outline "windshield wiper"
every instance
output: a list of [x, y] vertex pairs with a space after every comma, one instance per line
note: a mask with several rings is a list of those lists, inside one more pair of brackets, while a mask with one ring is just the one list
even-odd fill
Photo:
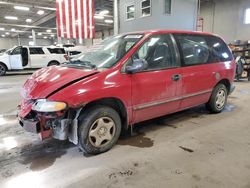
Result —
[[79, 65], [82, 66], [93, 69], [96, 69], [96, 65], [95, 65], [88, 61], [74, 60], [75, 61], [70, 61], [71, 64], [75, 64], [79, 66]]

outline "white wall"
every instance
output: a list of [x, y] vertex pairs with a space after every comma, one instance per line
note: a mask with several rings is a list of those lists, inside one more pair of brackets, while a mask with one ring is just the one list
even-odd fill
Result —
[[232, 42], [235, 40], [244, 40], [242, 41], [250, 40], [250, 25], [248, 25], [244, 24], [244, 17], [246, 8], [250, 8], [250, 0], [215, 0], [215, 2], [210, 2], [202, 3], [201, 6], [201, 16], [204, 17], [204, 31], [208, 32], [212, 32], [217, 34], [224, 38], [228, 43]]
[[[0, 49], [8, 49], [13, 47], [14, 46], [20, 45], [18, 43], [18, 39], [16, 38], [0, 38]], [[36, 40], [37, 44], [38, 45], [45, 46], [53, 44], [52, 43], [52, 41], [48, 39], [38, 39]], [[21, 45], [29, 45], [29, 41], [32, 41], [32, 39], [26, 38], [21, 38], [20, 41], [21, 41]]]

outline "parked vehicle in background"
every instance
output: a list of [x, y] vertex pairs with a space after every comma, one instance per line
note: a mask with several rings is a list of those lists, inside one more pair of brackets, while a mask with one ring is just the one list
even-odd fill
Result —
[[76, 59], [83, 55], [86, 51], [87, 53], [87, 47], [85, 46], [74, 46], [76, 47], [71, 47], [65, 48], [65, 50], [68, 55], [70, 60], [72, 59]]
[[0, 54], [5, 52], [6, 51], [8, 50], [6, 49], [0, 49]]
[[224, 108], [227, 102], [228, 95], [234, 90], [235, 62], [231, 52], [223, 40], [217, 36], [207, 33], [180, 31], [150, 31], [118, 35], [103, 41], [100, 45], [93, 47], [80, 58], [72, 63], [45, 68], [37, 71], [27, 80], [23, 87], [22, 98], [18, 115], [21, 126], [31, 132], [39, 133], [43, 139], [53, 136], [55, 139], [64, 140], [68, 139], [87, 153], [96, 154], [104, 152], [112, 148], [119, 138], [121, 131], [132, 127], [136, 123], [179, 111], [206, 103], [207, 109], [213, 113], [220, 113]]
[[49, 46], [44, 47], [38, 46], [16, 46], [0, 55], [0, 76], [6, 75], [6, 71], [19, 70], [21, 70], [31, 68], [40, 68], [48, 66], [57, 65], [58, 65], [68, 60], [68, 57], [64, 49], [64, 48], [53, 47]]

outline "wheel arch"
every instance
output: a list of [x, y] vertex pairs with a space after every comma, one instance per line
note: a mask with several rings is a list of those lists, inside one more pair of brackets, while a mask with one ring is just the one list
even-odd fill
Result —
[[230, 94], [231, 84], [230, 82], [229, 79], [225, 79], [227, 78], [221, 80], [216, 84], [215, 88], [218, 84], [224, 84], [226, 86], [228, 94], [229, 92]]
[[3, 62], [0, 61], [0, 65], [1, 63], [4, 67], [5, 66], [7, 72], [9, 70], [7, 65]]
[[122, 125], [122, 131], [126, 131], [128, 128], [128, 116], [127, 109], [125, 105], [122, 100], [119, 99], [114, 97], [110, 97], [108, 98], [103, 98], [92, 101], [86, 104], [83, 108], [80, 114], [80, 115], [84, 113], [85, 111], [91, 107], [98, 105], [102, 105], [110, 107], [117, 111], [120, 116]]
[[56, 64], [60, 65], [60, 62], [57, 60], [53, 60], [49, 61], [50, 62], [46, 65], [49, 66], [50, 66], [51, 63], [58, 63]]

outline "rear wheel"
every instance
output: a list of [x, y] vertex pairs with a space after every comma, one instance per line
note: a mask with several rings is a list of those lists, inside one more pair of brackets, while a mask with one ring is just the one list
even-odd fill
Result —
[[211, 97], [209, 101], [206, 105], [208, 110], [213, 113], [219, 113], [224, 109], [227, 102], [228, 92], [226, 86], [223, 84], [218, 84], [214, 89], [212, 93]]
[[48, 66], [59, 65], [61, 64], [57, 61], [52, 61], [48, 63]]
[[4, 76], [6, 74], [7, 68], [3, 63], [0, 63], [0, 76]]
[[86, 110], [80, 118], [80, 125], [78, 130], [78, 134], [79, 144], [80, 148], [89, 154], [97, 154], [105, 152], [112, 148], [116, 143], [120, 135], [121, 131], [121, 120], [119, 114], [113, 109], [109, 107], [105, 106], [101, 106], [97, 105]]

